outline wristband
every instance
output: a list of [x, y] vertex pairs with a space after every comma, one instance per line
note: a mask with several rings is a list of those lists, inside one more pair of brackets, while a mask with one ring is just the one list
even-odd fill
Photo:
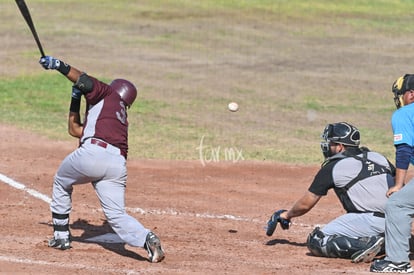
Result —
[[77, 99], [72, 97], [70, 107], [70, 112], [79, 113], [80, 109], [81, 99]]
[[58, 69], [57, 70], [61, 73], [66, 76], [66, 74], [67, 76], [69, 72], [71, 68], [71, 66], [70, 65], [65, 63], [66, 62], [60, 61], [60, 64]]

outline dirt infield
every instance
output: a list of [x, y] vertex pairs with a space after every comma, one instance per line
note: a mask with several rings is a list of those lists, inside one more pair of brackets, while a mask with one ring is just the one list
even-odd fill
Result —
[[[134, 128], [149, 127], [130, 140], [131, 151], [142, 158], [128, 160], [127, 211], [160, 236], [166, 252], [166, 260], [158, 264], [149, 264], [145, 250], [121, 244], [102, 244], [89, 239], [112, 232], [105, 220], [92, 186], [88, 185], [74, 187], [70, 227], [74, 239], [71, 250], [59, 251], [47, 247], [46, 240], [52, 236], [51, 215], [49, 208], [53, 177], [62, 159], [77, 146], [77, 141], [55, 141], [0, 123], [0, 274], [249, 274], [369, 274], [369, 264], [352, 264], [349, 260], [320, 258], [309, 255], [305, 242], [308, 234], [317, 224], [324, 224], [344, 212], [333, 192], [321, 199], [317, 206], [304, 216], [294, 219], [290, 231], [277, 230], [271, 238], [265, 235], [264, 226], [274, 210], [290, 207], [306, 190], [319, 167], [282, 164], [264, 161], [221, 161], [209, 163], [196, 160], [204, 135], [209, 150], [225, 144], [244, 151], [246, 159], [268, 160], [277, 158], [287, 162], [316, 163], [319, 133], [327, 123], [342, 121], [357, 122], [356, 126], [371, 135], [363, 135], [363, 144], [380, 152], [393, 152], [390, 117], [394, 107], [390, 91], [391, 84], [398, 76], [411, 71], [412, 37], [403, 30], [392, 32], [357, 27], [363, 19], [382, 19], [374, 14], [361, 19], [359, 14], [345, 14], [326, 24], [333, 15], [320, 19], [292, 18], [253, 11], [185, 9], [172, 4], [173, 9], [152, 6], [159, 1], [129, 1], [127, 6], [112, 1], [117, 8], [108, 8], [108, 5], [77, 1], [32, 1], [29, 5], [46, 52], [98, 77], [123, 77], [139, 84], [141, 98], [153, 111], [133, 109]], [[39, 54], [27, 26], [13, 1], [0, 2], [2, 45], [0, 52], [0, 73], [4, 79], [47, 73], [38, 64]], [[167, 149], [147, 155], [140, 148], [160, 148], [169, 143], [174, 143]], [[227, 112], [226, 105], [236, 99], [241, 109], [236, 113]], [[145, 158], [188, 159], [193, 161], [149, 160]], [[372, 147], [371, 142], [383, 137], [384, 142]], [[39, 116], [38, 121], [50, 121], [48, 116]], [[66, 128], [66, 112], [60, 114]], [[5, 117], [0, 121], [14, 124]], [[290, 148], [287, 155], [281, 148]], [[358, 22], [356, 27], [346, 22]], [[172, 130], [177, 138], [171, 139]]]
[[[295, 220], [290, 230], [284, 231], [278, 229], [272, 238], [266, 237], [263, 227], [274, 209], [289, 207], [306, 189], [318, 167], [291, 166], [265, 162], [211, 163], [204, 166], [198, 161], [181, 162], [167, 161], [128, 160], [129, 176], [126, 196], [128, 212], [158, 234], [162, 240], [166, 251], [166, 259], [161, 263], [149, 264], [145, 250], [121, 244], [103, 244], [87, 241], [88, 238], [112, 232], [105, 221], [91, 185], [75, 186], [70, 225], [74, 238], [73, 247], [70, 251], [60, 251], [46, 247], [46, 240], [52, 235], [51, 218], [47, 201], [50, 197], [53, 176], [61, 160], [76, 146], [76, 142], [71, 143], [55, 142], [8, 126], [0, 125], [2, 160], [0, 164], [0, 173], [5, 177], [0, 182], [0, 235], [0, 268], [2, 273], [10, 274], [120, 274], [160, 273], [165, 274], [316, 274], [368, 274], [369, 264], [352, 264], [349, 260], [317, 258], [309, 255], [305, 243], [307, 234], [318, 224], [324, 224], [342, 212], [335, 195], [331, 192], [308, 214]], [[25, 185], [25, 189], [18, 189], [18, 183]], [[6, 184], [7, 179], [14, 179], [12, 183]]]

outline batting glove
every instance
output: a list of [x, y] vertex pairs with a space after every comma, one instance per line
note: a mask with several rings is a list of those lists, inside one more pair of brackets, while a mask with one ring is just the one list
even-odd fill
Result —
[[39, 62], [43, 67], [43, 68], [47, 70], [50, 69], [59, 69], [61, 61], [60, 60], [55, 58], [51, 56], [45, 56], [40, 58]]
[[285, 230], [289, 229], [290, 223], [290, 219], [285, 219], [280, 217], [280, 214], [287, 211], [287, 210], [284, 209], [276, 211], [276, 212], [272, 215], [267, 224], [266, 235], [271, 237], [274, 232], [278, 223], [280, 223], [281, 226], [283, 230]]

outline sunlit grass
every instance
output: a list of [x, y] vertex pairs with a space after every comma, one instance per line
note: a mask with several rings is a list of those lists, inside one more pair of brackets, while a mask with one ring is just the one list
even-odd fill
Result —
[[[400, 74], [397, 56], [411, 45], [409, 40], [386, 48], [371, 44], [366, 48], [370, 36], [391, 40], [395, 34], [408, 39], [413, 31], [411, 25], [414, 1], [364, 1], [210, 0], [197, 1], [183, 0], [169, 1], [165, 0], [123, 1], [96, 0], [86, 1], [34, 0], [29, 3], [35, 23], [47, 53], [59, 53], [83, 62], [82, 70], [96, 64], [94, 74], [108, 81], [119, 72], [139, 84], [139, 98], [129, 112], [131, 158], [196, 159], [200, 156], [197, 148], [203, 139], [210, 148], [236, 148], [242, 151], [245, 159], [270, 160], [295, 163], [320, 163], [319, 135], [325, 124], [337, 120], [347, 120], [357, 124], [362, 133], [364, 144], [392, 156], [393, 150], [390, 137], [389, 119], [394, 107], [388, 91], [392, 80], [383, 76]], [[66, 118], [69, 106], [71, 83], [58, 73], [32, 69], [37, 62], [38, 52], [28, 29], [13, 2], [0, 0], [0, 13], [3, 19], [0, 30], [3, 34], [6, 54], [1, 58], [5, 73], [13, 69], [14, 75], [0, 77], [1, 109], [0, 121], [40, 133], [55, 139], [70, 139], [66, 132]], [[240, 111], [232, 114], [226, 110], [227, 102], [239, 101]], [[18, 48], [7, 46], [8, 41], [23, 41]], [[356, 64], [347, 64], [346, 54], [355, 56]], [[388, 72], [377, 75], [377, 67], [387, 67]], [[373, 65], [370, 58], [378, 59]], [[382, 81], [380, 90], [376, 84]]]

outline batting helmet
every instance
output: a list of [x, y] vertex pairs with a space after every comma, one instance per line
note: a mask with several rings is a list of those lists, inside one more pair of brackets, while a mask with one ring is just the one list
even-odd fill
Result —
[[137, 96], [137, 90], [135, 86], [130, 82], [128, 80], [122, 79], [114, 79], [110, 84], [111, 87], [117, 92], [128, 107], [130, 107], [135, 100]]
[[345, 122], [338, 122], [340, 123], [329, 124], [326, 126], [321, 136], [323, 140], [321, 143], [321, 150], [325, 157], [331, 156], [329, 142], [342, 144], [346, 146], [350, 146], [357, 147], [360, 145], [360, 133], [358, 129], [350, 124]]
[[392, 91], [394, 95], [394, 102], [397, 108], [397, 109], [403, 106], [404, 106], [404, 101], [403, 103], [402, 97], [406, 91], [414, 90], [414, 75], [412, 74], [407, 74], [405, 75], [400, 77], [395, 81], [394, 82], [392, 86]]

